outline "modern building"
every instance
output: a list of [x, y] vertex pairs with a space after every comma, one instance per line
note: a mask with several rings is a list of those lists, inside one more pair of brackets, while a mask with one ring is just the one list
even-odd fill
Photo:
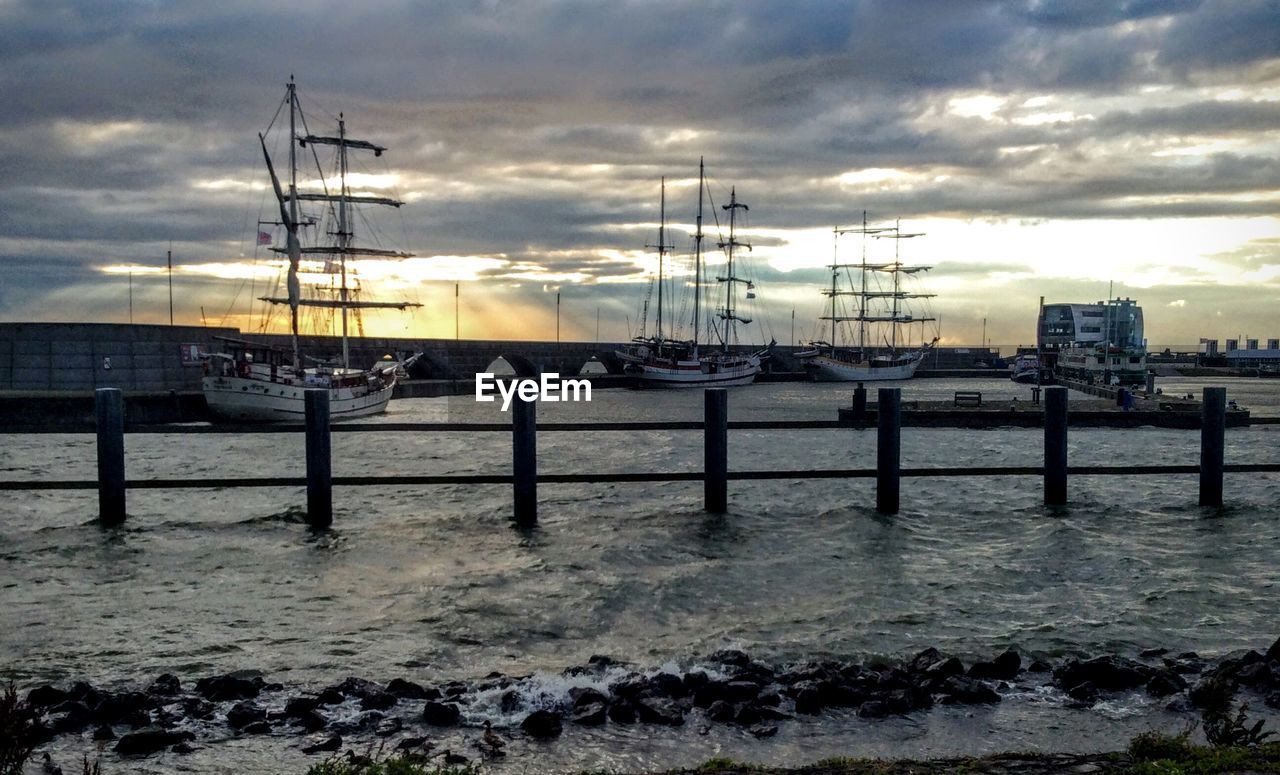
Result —
[[1064, 376], [1090, 382], [1139, 384], [1145, 381], [1146, 363], [1146, 346], [1142, 310], [1135, 300], [1118, 298], [1091, 304], [1061, 303], [1042, 305], [1037, 331], [1037, 343], [1045, 366], [1054, 367]]

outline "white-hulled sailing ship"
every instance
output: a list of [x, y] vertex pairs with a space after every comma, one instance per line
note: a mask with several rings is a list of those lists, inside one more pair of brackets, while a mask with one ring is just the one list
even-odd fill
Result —
[[737, 210], [748, 210], [747, 205], [736, 200], [736, 190], [731, 191], [730, 203], [722, 206], [729, 214], [729, 239], [716, 244], [727, 254], [727, 273], [715, 279], [725, 286], [724, 306], [715, 311], [721, 325], [712, 327], [719, 340], [719, 345], [700, 346], [702, 279], [703, 206], [705, 183], [704, 165], [700, 159], [698, 200], [694, 241], [694, 271], [693, 336], [689, 340], [676, 339], [670, 316], [665, 316], [664, 274], [670, 246], [666, 244], [665, 213], [665, 179], [662, 185], [658, 242], [657, 310], [654, 336], [637, 336], [629, 347], [616, 353], [625, 364], [625, 372], [636, 376], [640, 387], [684, 388], [736, 386], [750, 384], [761, 370], [762, 361], [768, 358], [768, 347], [747, 353], [734, 352], [733, 347], [737, 344], [736, 323], [749, 324], [752, 320], [738, 315], [736, 284], [745, 284], [748, 298], [754, 298], [754, 283], [734, 274], [735, 249], [744, 247], [750, 250], [750, 244], [736, 240]]
[[[901, 240], [924, 236], [920, 233], [903, 233], [898, 222], [891, 226], [868, 227], [864, 211], [862, 227], [834, 229], [834, 238], [838, 248], [840, 235], [862, 234], [862, 255], [859, 263], [840, 263], [837, 249], [833, 254], [831, 287], [821, 292], [831, 299], [829, 313], [819, 318], [830, 322], [830, 341], [812, 341], [809, 350], [798, 353], [811, 377], [817, 381], [875, 381], [907, 379], [913, 376], [927, 353], [937, 342], [937, 335], [925, 343], [924, 324], [937, 320], [925, 314], [914, 314], [909, 307], [910, 300], [932, 298], [934, 294], [905, 291], [900, 278], [928, 271], [933, 267], [920, 265], [908, 266], [901, 263], [899, 247]], [[894, 256], [891, 262], [869, 262], [866, 249], [868, 238], [894, 240]], [[856, 340], [840, 347], [838, 336], [848, 323], [857, 323]], [[921, 332], [920, 342], [913, 346], [908, 343], [909, 331], [918, 322]], [[845, 274], [851, 280], [847, 289], [840, 285], [842, 270], [857, 270], [857, 279], [850, 273]], [[845, 297], [856, 299], [856, 309], [841, 308], [839, 300]], [[877, 279], [883, 275], [891, 279], [887, 288]]]
[[[244, 420], [295, 421], [305, 418], [305, 389], [327, 389], [332, 419], [363, 417], [384, 411], [394, 391], [397, 372], [408, 363], [383, 361], [368, 369], [351, 368], [348, 338], [348, 313], [368, 308], [405, 309], [421, 305], [406, 301], [382, 302], [356, 299], [356, 287], [350, 284], [348, 261], [361, 257], [408, 258], [407, 252], [358, 245], [352, 228], [361, 206], [399, 207], [402, 203], [390, 198], [352, 193], [348, 181], [348, 156], [351, 151], [368, 151], [379, 157], [386, 149], [370, 142], [347, 137], [345, 120], [340, 114], [335, 137], [310, 134], [300, 107], [295, 83], [290, 78], [285, 99], [289, 114], [289, 162], [287, 192], [277, 174], [263, 133], [258, 136], [278, 206], [280, 222], [285, 232], [285, 246], [271, 249], [288, 257], [287, 297], [263, 296], [260, 301], [289, 307], [292, 342], [291, 352], [250, 342], [227, 340], [227, 352], [210, 355], [202, 388], [210, 410], [219, 417]], [[305, 366], [299, 347], [299, 308], [310, 307], [341, 311], [342, 364]], [[304, 256], [325, 262], [326, 273], [339, 280], [330, 298], [303, 298], [299, 271]], [[324, 188], [317, 192], [299, 192], [299, 149], [310, 150]], [[330, 190], [316, 150], [319, 145], [336, 148], [338, 191]], [[302, 227], [314, 227], [333, 240], [303, 246]], [[321, 202], [325, 213], [319, 218], [302, 216], [300, 202]], [[270, 234], [260, 233], [269, 243]]]

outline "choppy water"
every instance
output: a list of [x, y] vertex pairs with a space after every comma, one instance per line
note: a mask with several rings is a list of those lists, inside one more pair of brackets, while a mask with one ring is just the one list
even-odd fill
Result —
[[[314, 536], [299, 521], [306, 494], [300, 489], [129, 491], [129, 522], [117, 531], [94, 527], [96, 493], [12, 493], [0, 513], [0, 674], [21, 684], [83, 677], [104, 685], [137, 685], [164, 671], [190, 680], [216, 672], [255, 667], [287, 685], [320, 686], [352, 674], [381, 681], [400, 676], [423, 682], [479, 678], [490, 672], [555, 674], [598, 653], [656, 668], [734, 645], [772, 662], [911, 653], [930, 645], [965, 657], [986, 657], [1008, 646], [1047, 657], [1076, 651], [1134, 653], [1151, 645], [1211, 654], [1270, 644], [1280, 632], [1280, 476], [1228, 475], [1226, 509], [1198, 508], [1195, 476], [1073, 478], [1068, 508], [1045, 508], [1038, 478], [904, 479], [901, 514], [876, 515], [872, 480], [731, 482], [729, 514], [704, 514], [699, 483], [541, 486], [540, 527], [527, 533], [512, 529], [507, 485], [336, 489], [335, 528]], [[1089, 750], [1116, 747], [1131, 733], [1173, 721], [1157, 704], [1136, 695], [1109, 711], [1075, 711], [1031, 695], [983, 710], [947, 708], [878, 723], [833, 713], [783, 724], [777, 738], [761, 742], [733, 729], [569, 728], [557, 743], [537, 746], [537, 770], [591, 766], [633, 769], [691, 764], [716, 755], [790, 763], [834, 754], [921, 755], [1026, 748]], [[130, 478], [301, 474], [301, 435], [130, 435], [125, 446]], [[504, 433], [340, 434], [334, 435], [334, 474], [507, 473], [511, 437]], [[541, 472], [697, 470], [702, 454], [700, 431], [539, 434]], [[731, 431], [730, 469], [874, 466], [874, 431]], [[1042, 446], [1039, 430], [904, 429], [903, 465], [1038, 465]], [[1072, 429], [1071, 462], [1194, 464], [1199, 442], [1195, 431]], [[92, 478], [95, 468], [92, 436], [0, 435], [0, 478]], [[190, 756], [147, 760], [148, 771], [302, 771], [305, 760], [293, 738], [248, 738], [212, 745]], [[700, 393], [597, 391], [591, 404], [542, 405], [540, 421], [699, 419]], [[770, 384], [730, 391], [732, 419], [831, 419], [850, 391], [843, 385]], [[497, 407], [458, 398], [397, 400], [382, 421], [492, 421]], [[1280, 425], [1228, 431], [1227, 462], [1280, 461]], [[1027, 388], [1004, 381], [916, 380], [904, 386], [904, 399], [946, 398], [959, 388], [1026, 400]], [[1213, 380], [1258, 415], [1280, 415], [1280, 381]], [[1161, 380], [1168, 393], [1196, 392], [1210, 380]], [[62, 751], [88, 750], [82, 740], [60, 740]], [[513, 772], [532, 766], [518, 755], [507, 759]]]

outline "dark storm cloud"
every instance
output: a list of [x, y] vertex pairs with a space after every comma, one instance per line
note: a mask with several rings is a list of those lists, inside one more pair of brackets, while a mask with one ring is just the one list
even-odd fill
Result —
[[[1103, 218], [1273, 214], [1280, 177], [1276, 156], [1259, 150], [1280, 123], [1280, 103], [1205, 97], [1148, 103], [1141, 88], [1276, 86], [1273, 63], [1280, 57], [1280, 5], [1264, 0], [1083, 2], [944, 0], [906, 2], [686, 3], [319, 3], [227, 2], [165, 4], [54, 0], [0, 4], [0, 238], [27, 243], [5, 263], [2, 314], [23, 296], [12, 287], [45, 288], [94, 276], [89, 257], [147, 255], [171, 238], [202, 259], [226, 259], [226, 245], [251, 231], [264, 195], [238, 184], [263, 181], [255, 134], [267, 126], [290, 72], [297, 74], [316, 129], [344, 110], [355, 129], [391, 146], [386, 163], [418, 197], [402, 211], [412, 247], [422, 254], [506, 254], [512, 262], [602, 281], [631, 275], [636, 267], [601, 252], [641, 250], [656, 235], [617, 225], [657, 222], [656, 177], [692, 179], [699, 156], [707, 156], [719, 204], [733, 183], [752, 205], [751, 223], [764, 228], [815, 227], [847, 222], [862, 208], [914, 217]], [[1207, 156], [1155, 158], [1151, 151], [1196, 137], [1239, 140], [1243, 148]], [[1058, 98], [1046, 111], [1066, 109], [1092, 117], [1025, 125], [1014, 122], [1018, 103], [1041, 94]], [[948, 114], [949, 100], [975, 93], [1008, 95], [995, 120]], [[874, 166], [919, 176], [911, 186], [844, 186], [836, 176]], [[687, 225], [692, 217], [691, 188], [669, 190], [668, 217]], [[59, 252], [44, 271], [14, 268], [44, 250]], [[1073, 106], [1089, 98], [1110, 99], [1106, 109]], [[800, 282], [800, 273], [778, 273], [779, 282]]]

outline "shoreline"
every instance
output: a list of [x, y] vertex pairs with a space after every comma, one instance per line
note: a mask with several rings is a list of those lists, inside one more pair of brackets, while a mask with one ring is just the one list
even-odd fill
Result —
[[[63, 753], [104, 746], [111, 764], [155, 756], [179, 757], [232, 742], [295, 749], [318, 762], [344, 750], [375, 750], [427, 759], [452, 749], [470, 763], [485, 762], [481, 731], [489, 722], [505, 741], [520, 741], [529, 763], [536, 764], [539, 751], [570, 729], [631, 728], [655, 737], [686, 724], [700, 735], [721, 726], [766, 742], [788, 725], [838, 710], [861, 722], [931, 713], [935, 707], [991, 707], [1034, 693], [1055, 696], [1067, 709], [1084, 712], [1128, 694], [1143, 693], [1189, 723], [1212, 706], [1244, 700], [1257, 709], [1280, 709], [1280, 638], [1264, 651], [1248, 650], [1211, 658], [1150, 648], [1137, 655], [1067, 656], [1053, 663], [1008, 649], [990, 659], [965, 662], [931, 647], [902, 660], [816, 661], [798, 664], [768, 664], [738, 650], [722, 650], [674, 671], [670, 667], [642, 668], [599, 655], [554, 675], [508, 676], [494, 673], [477, 680], [423, 684], [401, 677], [385, 683], [354, 677], [323, 687], [287, 686], [250, 670], [184, 680], [168, 673], [146, 684], [106, 690], [81, 679], [31, 686], [21, 695], [38, 719], [33, 731], [43, 747], [56, 742]], [[998, 759], [992, 772], [1049, 772], [1065, 761], [1098, 766], [1092, 753], [1038, 753], [1013, 768], [1013, 760]], [[992, 756], [929, 758], [935, 769], [912, 770], [905, 759], [883, 772], [944, 771], [955, 763], [991, 760]], [[870, 771], [802, 768], [728, 769], [723, 772], [857, 772]]]

